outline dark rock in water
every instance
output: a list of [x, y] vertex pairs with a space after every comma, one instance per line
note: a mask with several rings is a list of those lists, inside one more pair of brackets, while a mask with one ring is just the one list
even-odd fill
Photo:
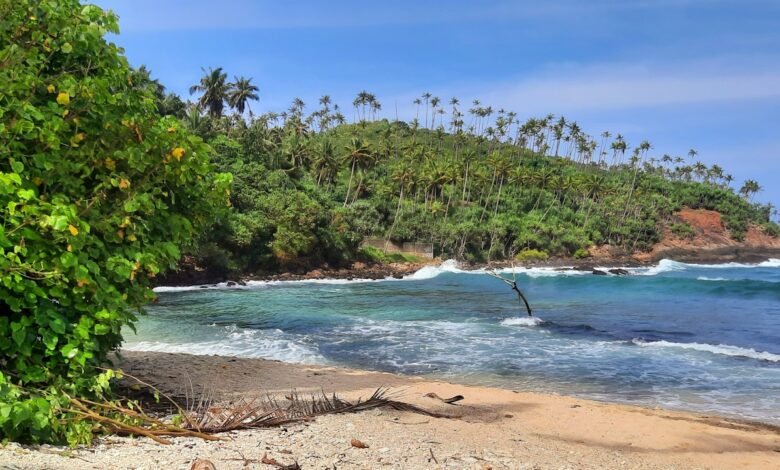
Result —
[[404, 276], [402, 274], [398, 273], [395, 273], [391, 276], [395, 279], [403, 279]]
[[595, 268], [592, 266], [585, 265], [582, 265], [578, 266], [571, 267], [570, 270], [575, 271], [595, 271]]
[[198, 287], [201, 289], [207, 289], [209, 286], [202, 285]]
[[593, 269], [592, 272], [593, 275], [604, 276], [609, 275], [605, 272], [597, 269]]
[[229, 287], [233, 287], [237, 285], [237, 283], [233, 281], [227, 281], [226, 286]]
[[609, 269], [609, 273], [616, 275], [628, 275], [630, 274], [627, 270], [620, 268]]

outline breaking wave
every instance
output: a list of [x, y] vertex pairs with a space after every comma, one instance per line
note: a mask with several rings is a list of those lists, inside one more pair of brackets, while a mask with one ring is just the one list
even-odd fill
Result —
[[149, 341], [129, 342], [122, 345], [123, 349], [133, 351], [177, 353], [182, 353], [196, 355], [217, 355], [237, 357], [259, 358], [306, 364], [323, 364], [327, 362], [317, 349], [299, 342], [279, 329], [265, 330], [253, 330], [240, 328], [231, 325], [226, 327], [218, 327], [221, 331], [212, 339], [204, 341], [196, 341], [176, 343], [171, 343], [164, 341]]
[[630, 342], [640, 347], [663, 348], [676, 348], [692, 350], [727, 356], [742, 357], [772, 362], [780, 362], [780, 354], [775, 354], [768, 352], [760, 352], [753, 349], [721, 344], [716, 345], [697, 343], [681, 343], [671, 342], [663, 340], [650, 342], [639, 339], [635, 339]]

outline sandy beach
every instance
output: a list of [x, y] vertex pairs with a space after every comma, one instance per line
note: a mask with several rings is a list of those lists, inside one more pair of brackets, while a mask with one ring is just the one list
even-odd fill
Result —
[[[303, 469], [426, 468], [522, 469], [643, 468], [780, 469], [780, 430], [773, 426], [697, 414], [590, 401], [571, 397], [435, 382], [419, 378], [318, 366], [308, 366], [256, 359], [159, 353], [126, 352], [119, 366], [128, 373], [158, 386], [162, 391], [181, 397], [187, 390], [215, 392], [221, 401], [228, 402], [236, 396], [255, 396], [285, 392], [335, 392], [347, 399], [370, 396], [377, 387], [389, 387], [395, 398], [452, 417], [436, 418], [384, 409], [352, 414], [320, 417], [313, 421], [274, 429], [225, 433], [223, 441], [211, 442], [187, 438], [175, 438], [173, 445], [165, 446], [146, 439], [111, 437], [99, 439], [92, 448], [67, 449], [48, 446], [33, 448], [10, 444], [0, 449], [0, 468], [107, 469], [189, 469], [196, 459], [208, 459], [219, 469], [274, 468], [260, 462], [264, 454], [282, 464], [297, 462]], [[464, 395], [465, 399], [452, 406], [424, 395], [432, 392], [442, 397]], [[364, 450], [351, 446], [352, 438], [367, 444]]]

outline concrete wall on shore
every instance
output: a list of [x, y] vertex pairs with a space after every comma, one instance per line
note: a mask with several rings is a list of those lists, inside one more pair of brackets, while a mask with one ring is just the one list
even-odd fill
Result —
[[415, 256], [427, 259], [433, 259], [433, 244], [429, 243], [413, 242], [406, 242], [399, 244], [383, 239], [374, 238], [364, 239], [360, 247], [369, 246], [388, 252], [386, 253], [398, 253]]

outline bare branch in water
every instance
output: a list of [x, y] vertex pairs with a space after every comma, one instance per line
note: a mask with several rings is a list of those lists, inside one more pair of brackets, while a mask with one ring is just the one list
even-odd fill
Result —
[[513, 290], [518, 294], [519, 301], [523, 303], [526, 309], [528, 316], [531, 317], [532, 315], [532, 310], [526, 298], [518, 286], [513, 264], [512, 269], [513, 278], [511, 280], [504, 277], [497, 273], [496, 271], [486, 272], [491, 276], [501, 280], [505, 283]]

